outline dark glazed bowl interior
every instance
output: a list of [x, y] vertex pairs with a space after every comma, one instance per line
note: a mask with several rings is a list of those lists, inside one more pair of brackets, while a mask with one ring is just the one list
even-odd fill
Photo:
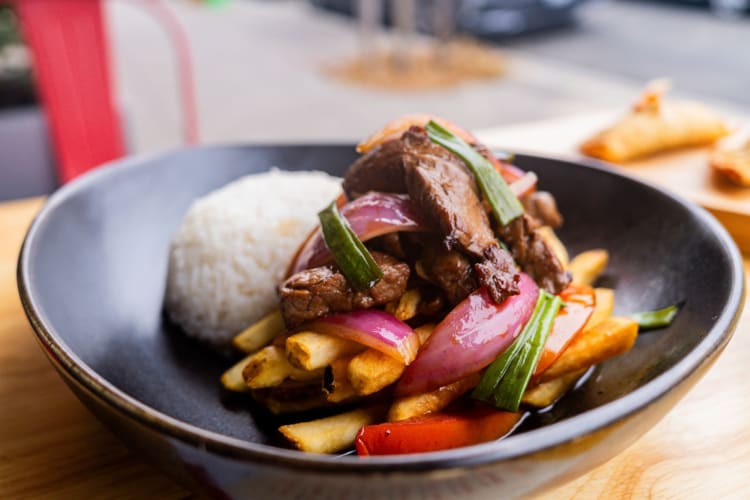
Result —
[[633, 351], [599, 366], [589, 380], [552, 409], [528, 420], [521, 432], [499, 442], [419, 456], [387, 457], [363, 460], [350, 456], [338, 457], [307, 455], [278, 447], [274, 421], [244, 400], [221, 393], [218, 379], [230, 361], [189, 340], [162, 319], [162, 306], [169, 241], [192, 200], [241, 176], [266, 170], [270, 165], [292, 170], [317, 169], [340, 175], [355, 157], [352, 146], [246, 146], [203, 148], [120, 162], [118, 166], [106, 167], [64, 187], [51, 198], [29, 231], [19, 264], [21, 296], [39, 338], [58, 369], [109, 409], [167, 436], [225, 456], [309, 470], [334, 472], [413, 471], [490, 463], [549, 448], [603, 428], [652, 404], [674, 389], [683, 379], [713, 358], [727, 342], [739, 313], [743, 292], [742, 260], [727, 233], [704, 211], [639, 182], [598, 167], [522, 155], [516, 163], [539, 174], [541, 188], [554, 192], [566, 221], [560, 235], [572, 253], [598, 246], [609, 249], [612, 257], [603, 281], [616, 289], [616, 313], [625, 313], [685, 302], [674, 324], [665, 330], [641, 334]]

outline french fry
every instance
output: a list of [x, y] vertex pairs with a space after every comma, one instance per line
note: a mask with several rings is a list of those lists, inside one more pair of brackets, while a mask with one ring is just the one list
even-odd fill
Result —
[[232, 341], [233, 346], [239, 350], [246, 353], [252, 353], [269, 344], [274, 337], [285, 329], [284, 321], [279, 310], [270, 313], [234, 337]]
[[[372, 394], [379, 391], [397, 381], [405, 369], [405, 365], [401, 362], [374, 349], [369, 349], [352, 357], [347, 370], [349, 380], [355, 392], [361, 396]], [[434, 328], [434, 324], [426, 324], [415, 328], [420, 344], [424, 344]]]
[[572, 283], [580, 285], [592, 285], [603, 271], [607, 264], [609, 259], [609, 254], [607, 250], [601, 249], [593, 249], [579, 254], [570, 261], [568, 268], [572, 275]]
[[401, 421], [435, 412], [444, 408], [456, 399], [476, 386], [481, 378], [479, 373], [475, 373], [459, 380], [430, 392], [395, 399], [388, 413], [387, 421]]
[[424, 345], [429, 337], [432, 333], [436, 325], [433, 323], [428, 323], [417, 327], [414, 330], [418, 337], [420, 345]]
[[251, 394], [255, 400], [264, 406], [272, 413], [276, 415], [301, 412], [313, 409], [326, 407], [332, 405], [327, 400], [323, 392], [319, 381], [309, 382], [301, 382], [287, 381], [282, 384], [272, 387], [252, 390]]
[[622, 317], [610, 317], [592, 328], [586, 329], [574, 338], [569, 346], [555, 362], [540, 377], [540, 384], [600, 363], [610, 358], [628, 351], [635, 342], [638, 331], [638, 325], [634, 320]]
[[396, 301], [386, 304], [385, 311], [393, 315], [399, 320], [404, 321], [411, 319], [417, 315], [419, 306], [421, 299], [421, 292], [417, 288], [408, 290]]
[[552, 228], [548, 226], [544, 226], [537, 229], [537, 232], [547, 244], [564, 268], [568, 267], [570, 259], [566, 248], [562, 242], [561, 242]]
[[[522, 403], [539, 408], [544, 408], [554, 403], [568, 391], [587, 370], [587, 367], [571, 373], [567, 374], [528, 388], [523, 397]], [[603, 288], [597, 288], [594, 290], [596, 298], [596, 306], [589, 320], [580, 335], [587, 335], [586, 331], [599, 325], [611, 316], [614, 306], [614, 290]]]
[[605, 288], [595, 288], [595, 308], [591, 316], [585, 326], [585, 329], [593, 328], [611, 316], [614, 308], [615, 295], [614, 290]]
[[421, 300], [421, 295], [419, 289], [415, 288], [416, 289], [407, 290], [401, 297], [395, 310], [394, 315], [398, 320], [405, 321], [411, 319], [417, 314], [419, 304]]
[[373, 349], [369, 349], [353, 357], [348, 365], [347, 370], [348, 379], [355, 393], [362, 396], [372, 394], [379, 391], [398, 380], [405, 368], [404, 363]]
[[305, 331], [289, 336], [286, 341], [286, 352], [290, 363], [295, 367], [306, 370], [312, 370], [325, 367], [337, 359], [353, 355], [366, 349], [362, 344], [330, 335]]
[[325, 368], [323, 380], [323, 390], [326, 395], [326, 398], [329, 402], [338, 403], [349, 400], [354, 399], [357, 395], [350, 381], [347, 373], [351, 358], [341, 358], [334, 361]]
[[580, 378], [588, 369], [587, 368], [559, 377], [527, 389], [522, 398], [522, 403], [538, 408], [544, 408], [553, 404], [572, 388]]
[[376, 406], [355, 410], [337, 415], [311, 421], [281, 426], [278, 431], [298, 450], [315, 453], [335, 453], [353, 447], [356, 436], [361, 428], [381, 420], [384, 412], [384, 406]]
[[323, 370], [300, 370], [289, 363], [283, 348], [272, 345], [264, 348], [249, 357], [249, 359], [242, 372], [243, 377], [247, 386], [252, 389], [256, 389], [277, 386], [289, 379], [300, 381], [320, 380], [323, 374]]
[[246, 392], [249, 388], [245, 382], [243, 375], [243, 371], [245, 367], [250, 361], [253, 355], [252, 354], [245, 357], [223, 373], [221, 377], [221, 384], [225, 389], [236, 392]]

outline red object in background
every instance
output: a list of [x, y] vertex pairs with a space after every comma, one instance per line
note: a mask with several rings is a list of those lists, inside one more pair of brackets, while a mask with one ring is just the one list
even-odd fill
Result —
[[32, 53], [38, 90], [47, 115], [50, 131], [57, 155], [60, 181], [65, 182], [102, 163], [124, 155], [122, 128], [113, 104], [108, 49], [103, 22], [102, 2], [95, 0], [17, 0], [14, 5], [20, 19], [25, 39]]
[[[101, 0], [14, 0], [13, 4], [20, 20], [25, 40], [31, 50], [39, 95], [44, 106], [58, 162], [58, 179], [64, 183], [103, 163], [125, 154], [122, 125], [114, 103], [106, 27]], [[191, 54], [186, 33], [170, 9], [160, 0], [132, 0], [149, 11], [165, 31], [174, 48], [178, 72], [179, 95], [183, 113], [183, 136], [186, 144], [198, 143], [198, 124]]]

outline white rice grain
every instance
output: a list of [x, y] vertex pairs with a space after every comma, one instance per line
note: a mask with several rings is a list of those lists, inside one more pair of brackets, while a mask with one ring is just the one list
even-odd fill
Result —
[[181, 326], [187, 334], [220, 347], [228, 344], [234, 336], [277, 306], [276, 289], [294, 253], [302, 241], [318, 222], [317, 213], [335, 198], [341, 191], [340, 179], [318, 172], [292, 172], [272, 170], [263, 174], [246, 176], [195, 201], [185, 216], [171, 244], [165, 304], [171, 319]]

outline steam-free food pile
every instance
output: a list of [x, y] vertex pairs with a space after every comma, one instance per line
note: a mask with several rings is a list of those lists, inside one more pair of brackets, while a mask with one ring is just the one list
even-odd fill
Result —
[[[536, 190], [537, 176], [513, 166], [510, 158], [497, 158], [470, 133], [445, 120], [423, 115], [411, 115], [393, 121], [357, 147], [361, 155], [347, 170], [339, 190], [318, 213], [318, 223], [283, 261], [284, 277], [276, 283], [275, 304], [265, 316], [234, 337], [231, 344], [246, 355], [221, 376], [227, 390], [245, 392], [275, 414], [299, 413], [299, 421], [278, 428], [290, 445], [305, 452], [338, 453], [354, 448], [362, 456], [436, 451], [494, 440], [511, 433], [531, 408], [547, 408], [572, 388], [595, 365], [631, 349], [640, 328], [669, 325], [677, 310], [673, 307], [631, 317], [613, 317], [614, 290], [591, 287], [607, 265], [608, 251], [601, 249], [588, 250], [571, 260], [554, 230], [564, 222], [552, 194]], [[210, 279], [205, 269], [191, 272], [193, 288]], [[321, 408], [327, 416], [310, 420], [309, 410]], [[176, 240], [171, 253], [182, 255], [184, 242]], [[231, 289], [253, 288], [250, 276], [245, 283]], [[201, 267], [201, 259], [181, 266]], [[296, 196], [306, 197], [304, 184]]]

